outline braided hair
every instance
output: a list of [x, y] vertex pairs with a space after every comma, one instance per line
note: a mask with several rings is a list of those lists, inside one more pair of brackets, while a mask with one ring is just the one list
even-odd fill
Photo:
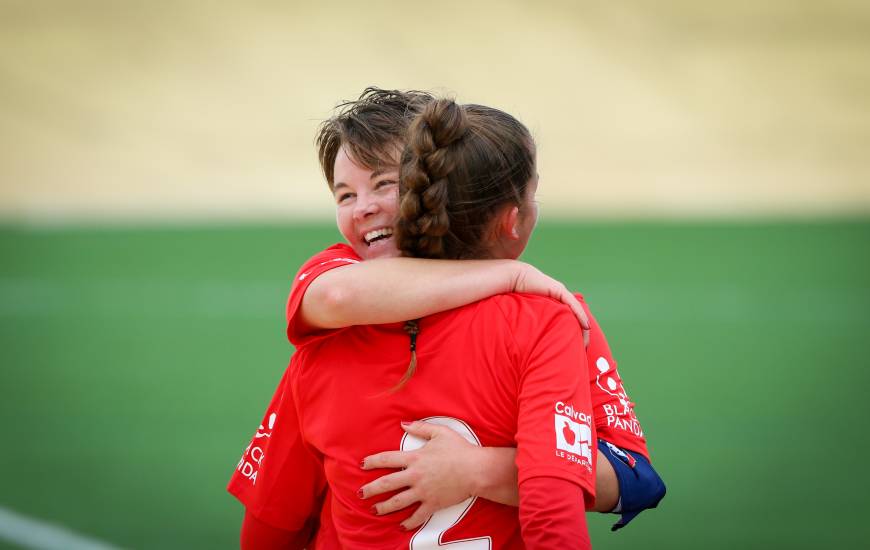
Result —
[[[486, 258], [491, 256], [489, 233], [494, 217], [507, 205], [522, 207], [528, 183], [535, 174], [535, 153], [534, 142], [527, 128], [511, 115], [494, 108], [471, 104], [461, 105], [450, 99], [437, 99], [424, 104], [407, 131], [407, 142], [402, 155], [400, 170], [400, 216], [396, 223], [394, 237], [398, 247], [406, 256], [425, 258], [458, 259]], [[419, 329], [418, 321], [411, 321], [405, 327], [411, 338], [411, 361], [405, 374], [395, 389], [400, 388], [413, 374], [417, 366], [416, 340]]]

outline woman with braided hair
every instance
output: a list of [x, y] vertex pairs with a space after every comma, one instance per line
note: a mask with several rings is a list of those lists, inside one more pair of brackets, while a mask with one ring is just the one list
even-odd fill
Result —
[[[435, 133], [415, 132], [418, 153], [439, 143], [431, 152], [417, 155], [416, 165], [403, 162], [403, 180], [409, 184], [402, 201], [403, 220], [395, 238], [391, 238], [397, 175], [390, 161], [404, 137], [403, 116], [408, 119], [433, 99], [426, 93], [368, 90], [348, 111], [326, 123], [319, 139], [323, 167], [338, 204], [338, 224], [351, 246], [335, 247], [314, 258], [301, 269], [288, 305], [288, 334], [300, 349], [331, 334], [318, 329], [343, 326], [347, 318], [325, 316], [311, 305], [347, 305], [344, 295], [356, 295], [360, 305], [379, 291], [376, 287], [363, 297], [333, 280], [327, 297], [317, 285], [334, 274], [356, 270], [353, 281], [364, 281], [371, 273], [362, 268], [381, 269], [381, 281], [396, 300], [377, 310], [356, 311], [357, 321], [382, 322], [425, 315], [507, 290], [525, 290], [550, 295], [567, 302], [565, 288], [525, 264], [509, 260], [424, 261], [407, 258], [358, 262], [391, 255], [388, 245], [399, 238], [415, 256], [451, 258], [515, 258], [520, 254], [533, 225], [533, 218], [527, 215], [533, 205], [523, 202], [522, 183], [502, 189], [508, 193], [492, 197], [498, 175], [510, 176], [516, 168], [502, 162], [502, 172], [491, 169], [490, 178], [473, 176], [466, 165], [451, 165], [449, 152], [462, 140], [446, 143], [458, 126], [434, 125]], [[290, 410], [292, 392], [286, 391], [286, 375], [260, 429], [242, 459], [230, 488], [248, 507], [249, 519], [292, 530], [299, 528], [282, 513], [283, 506], [304, 501], [306, 492], [295, 482], [292, 497], [268, 489], [280, 486], [275, 471], [288, 472], [282, 450], [288, 446], [286, 438], [276, 447], [278, 426], [293, 419], [286, 412], [276, 424], [276, 410]], [[441, 505], [460, 502], [466, 493], [517, 505], [517, 472], [513, 462], [517, 448], [474, 447], [438, 422], [415, 422], [402, 426], [410, 434], [403, 441], [414, 441], [413, 434], [432, 439], [426, 447], [450, 449], [451, 457], [475, 457], [460, 463], [457, 479], [471, 480], [473, 485], [458, 483], [456, 495], [442, 495]], [[521, 165], [534, 166], [533, 144], [524, 127], [510, 124], [512, 117], [498, 111], [469, 106], [471, 121], [488, 117], [501, 124], [476, 125], [471, 133], [488, 135], [489, 141], [523, 143], [527, 146], [513, 150]], [[406, 490], [373, 508], [380, 515], [424, 499], [424, 504], [401, 524], [412, 529], [422, 523], [439, 504]], [[359, 495], [369, 497], [392, 489], [420, 484], [405, 475], [414, 472], [413, 467], [366, 484]], [[589, 356], [600, 372], [605, 355], [612, 365], [607, 381], [619, 380], [603, 334], [593, 320]], [[364, 468], [404, 466], [427, 455], [415, 451], [378, 454], [365, 459]], [[462, 191], [451, 194], [444, 177], [434, 177], [448, 168], [490, 192], [472, 196]], [[606, 437], [645, 455], [645, 446], [639, 430], [621, 435], [609, 425], [599, 424]], [[492, 239], [499, 226], [486, 220], [504, 210], [505, 201], [515, 206], [501, 226], [510, 238]], [[625, 400], [625, 411], [612, 414], [618, 426], [634, 415], [619, 382], [619, 392]], [[330, 497], [326, 500], [320, 531], [331, 533]], [[451, 210], [453, 225], [443, 224], [449, 217], [443, 207], [445, 198], [462, 207]], [[391, 278], [387, 265], [402, 264], [394, 271], [408, 273], [408, 281]], [[425, 318], [421, 323], [420, 341], [423, 346], [429, 334]], [[589, 377], [590, 389], [605, 388], [595, 375]], [[416, 286], [416, 293], [402, 295], [403, 286]], [[321, 494], [322, 486], [310, 485], [310, 495]], [[483, 154], [480, 147], [469, 150], [473, 159]], [[496, 160], [504, 161], [504, 151], [495, 148]], [[467, 449], [455, 453], [457, 437]], [[265, 443], [270, 443], [267, 462], [263, 460]], [[607, 408], [607, 400], [596, 399], [596, 414], [602, 402]], [[478, 209], [466, 208], [477, 199]], [[394, 381], [400, 386], [415, 380]], [[338, 120], [345, 125], [335, 132]]]
[[[304, 498], [281, 513], [295, 518], [301, 529], [321, 509], [313, 498], [325, 478], [330, 500], [324, 507], [315, 547], [429, 548], [455, 540], [459, 548], [516, 548], [589, 547], [583, 504], [594, 502], [592, 407], [580, 326], [568, 308], [547, 298], [507, 293], [420, 320], [417, 350], [409, 352], [409, 338], [399, 326], [379, 325], [356, 326], [332, 332], [298, 349], [285, 376], [284, 393], [293, 404], [280, 406], [270, 436], [272, 445], [301, 440], [312, 460], [302, 471], [294, 461], [295, 488]], [[531, 137], [518, 121], [496, 110], [439, 100], [428, 104], [409, 130], [409, 145], [402, 159], [401, 178], [409, 186], [401, 194], [402, 215], [397, 225], [397, 240], [402, 250], [442, 258], [516, 258], [523, 249], [537, 218], [533, 194], [537, 183]], [[373, 516], [356, 491], [372, 477], [354, 458], [395, 443], [406, 448], [413, 442], [402, 435], [397, 424], [404, 419], [431, 418], [461, 431], [470, 441], [487, 446], [516, 446], [519, 490], [519, 519], [514, 508], [473, 498], [438, 512], [416, 534], [397, 529], [400, 516]], [[259, 471], [265, 477], [267, 467], [289, 468], [270, 452]], [[312, 472], [322, 463], [323, 477]], [[418, 371], [408, 376], [409, 361]]]

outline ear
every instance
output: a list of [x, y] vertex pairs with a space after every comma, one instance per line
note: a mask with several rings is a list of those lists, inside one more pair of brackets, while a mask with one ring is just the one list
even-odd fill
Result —
[[519, 210], [517, 206], [512, 206], [505, 209], [499, 217], [498, 227], [499, 231], [499, 236], [507, 238], [511, 240], [517, 240], [521, 237], [518, 232]]

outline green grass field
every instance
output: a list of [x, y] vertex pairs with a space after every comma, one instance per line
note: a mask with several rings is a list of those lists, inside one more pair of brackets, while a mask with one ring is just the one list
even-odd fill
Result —
[[[593, 516], [590, 527], [596, 548], [711, 549], [861, 547], [870, 538], [864, 458], [870, 450], [866, 433], [870, 321], [870, 220], [802, 223], [726, 223], [542, 224], [524, 258], [584, 293], [607, 333], [669, 492], [662, 504], [619, 533], [608, 532], [612, 517]], [[0, 506], [127, 548], [235, 548], [242, 508], [223, 489], [259, 419], [292, 351], [283, 336], [283, 305], [292, 275], [304, 259], [338, 237], [332, 226], [150, 228], [26, 228], [7, 225], [0, 230], [0, 442]]]

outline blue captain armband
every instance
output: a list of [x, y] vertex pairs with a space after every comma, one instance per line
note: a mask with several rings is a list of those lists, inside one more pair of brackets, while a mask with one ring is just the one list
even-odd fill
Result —
[[639, 453], [623, 449], [599, 438], [599, 449], [612, 465], [619, 483], [620, 498], [616, 508], [612, 512], [623, 516], [612, 527], [613, 532], [625, 526], [641, 512], [646, 509], [655, 508], [665, 495], [666, 489], [665, 484], [646, 458]]

